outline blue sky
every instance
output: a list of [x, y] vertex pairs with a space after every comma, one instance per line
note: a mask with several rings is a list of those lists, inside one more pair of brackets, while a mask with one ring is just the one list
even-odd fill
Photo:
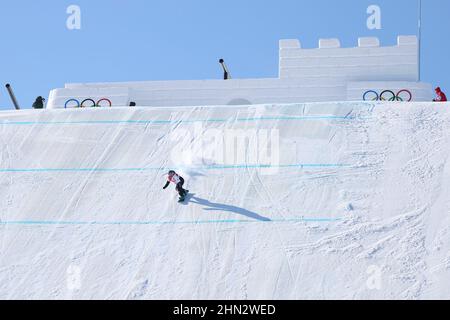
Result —
[[[219, 58], [225, 58], [234, 78], [278, 77], [278, 40], [285, 38], [299, 38], [306, 49], [316, 47], [320, 37], [339, 37], [344, 47], [356, 46], [358, 36], [376, 36], [380, 38], [382, 45], [394, 45], [398, 34], [417, 34], [417, 0], [311, 0], [229, 0], [225, 1], [207, 0], [76, 0], [1, 1], [0, 26], [2, 31], [0, 57], [0, 107], [11, 109], [12, 105], [4, 87], [5, 83], [12, 83], [21, 107], [30, 107], [36, 96], [41, 95], [47, 97], [52, 88], [61, 87], [68, 82], [123, 81], [185, 79], [213, 79], [222, 77], [222, 72], [217, 62]], [[448, 32], [450, 28], [450, 0], [423, 0], [423, 15], [422, 80], [437, 85], [450, 92], [450, 48]], [[70, 30], [66, 29], [67, 7], [73, 3], [81, 7], [82, 30]], [[382, 30], [367, 30], [367, 7], [372, 4], [379, 5], [382, 11]]]

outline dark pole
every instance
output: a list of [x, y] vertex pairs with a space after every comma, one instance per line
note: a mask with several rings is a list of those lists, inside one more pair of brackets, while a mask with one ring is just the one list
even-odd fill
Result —
[[14, 105], [16, 110], [20, 110], [20, 107], [15, 96], [10, 84], [6, 84], [6, 89], [7, 89], [12, 101]]
[[224, 59], [220, 59], [219, 62], [221, 65], [223, 69], [224, 73], [224, 80], [232, 79], [231, 78], [231, 77], [229, 73], [228, 69], [224, 61]]
[[422, 34], [422, 0], [419, 0], [418, 7], [418, 52], [418, 71], [419, 83], [421, 80], [421, 54]]

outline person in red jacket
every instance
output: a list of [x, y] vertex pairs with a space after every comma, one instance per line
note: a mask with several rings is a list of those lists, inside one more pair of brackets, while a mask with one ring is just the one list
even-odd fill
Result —
[[437, 98], [432, 101], [436, 102], [447, 102], [447, 98], [444, 92], [442, 92], [440, 87], [438, 87], [435, 89], [436, 95], [437, 93]]

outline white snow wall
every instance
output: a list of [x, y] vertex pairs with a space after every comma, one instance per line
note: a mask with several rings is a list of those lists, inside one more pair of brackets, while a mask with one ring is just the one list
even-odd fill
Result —
[[[71, 110], [28, 110], [0, 113], [0, 299], [309, 299], [376, 299], [450, 298], [450, 264], [450, 111], [450, 104], [427, 104], [319, 103], [309, 104], [236, 107], [75, 109]], [[273, 163], [275, 172], [262, 170], [246, 156], [224, 165], [205, 151], [214, 144], [207, 134], [229, 132], [279, 130], [279, 168]], [[180, 168], [192, 193], [188, 205], [179, 205], [173, 187], [163, 192], [164, 174], [168, 168]], [[179, 136], [188, 137], [182, 145], [193, 152], [177, 156]]]
[[397, 46], [381, 47], [377, 38], [360, 38], [356, 48], [341, 48], [339, 39], [320, 39], [318, 49], [302, 49], [299, 40], [280, 40], [279, 78], [267, 79], [246, 79], [186, 81], [160, 81], [66, 84], [65, 88], [53, 90], [50, 94], [48, 108], [62, 108], [67, 100], [75, 98], [81, 101], [90, 98], [96, 101], [102, 98], [109, 98], [115, 106], [128, 105], [131, 101], [136, 102], [138, 106], [180, 106], [203, 105], [241, 105], [275, 103], [319, 102], [330, 101], [361, 101], [366, 90], [391, 90], [396, 93], [402, 89], [411, 90], [414, 101], [432, 101], [432, 85], [418, 82], [418, 45], [416, 36], [399, 36]]
[[359, 38], [358, 47], [352, 48], [341, 48], [339, 39], [324, 39], [319, 41], [319, 49], [302, 49], [299, 40], [280, 40], [280, 58], [279, 75], [280, 79], [291, 78], [310, 80], [310, 78], [319, 79], [323, 81], [332, 80], [336, 82], [359, 81], [401, 81], [418, 82], [418, 41], [416, 36], [399, 36], [397, 46], [381, 47], [378, 38]]

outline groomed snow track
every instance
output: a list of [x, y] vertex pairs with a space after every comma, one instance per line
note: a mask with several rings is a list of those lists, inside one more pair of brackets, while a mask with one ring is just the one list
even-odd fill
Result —
[[[0, 299], [386, 299], [425, 299], [450, 297], [450, 111], [449, 104], [407, 103], [327, 103], [238, 107], [107, 108], [0, 112]], [[265, 132], [271, 137], [270, 159], [254, 158], [250, 148], [238, 150], [235, 157], [213, 153], [218, 142], [210, 137]], [[186, 204], [179, 205], [174, 189], [162, 191], [168, 169], [180, 170], [192, 193]]]

